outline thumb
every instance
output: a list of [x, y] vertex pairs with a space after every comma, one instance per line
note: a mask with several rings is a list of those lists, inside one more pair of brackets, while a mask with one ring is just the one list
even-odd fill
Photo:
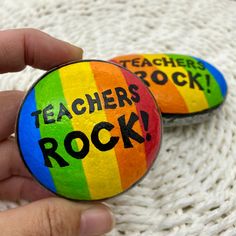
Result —
[[75, 236], [93, 236], [102, 235], [108, 232], [112, 229], [114, 223], [112, 215], [108, 207], [101, 204], [84, 204], [72, 202], [61, 198], [50, 198], [42, 200], [30, 204], [0, 213], [0, 221], [1, 235], [18, 236], [22, 235], [27, 236], [35, 235], [38, 236]]

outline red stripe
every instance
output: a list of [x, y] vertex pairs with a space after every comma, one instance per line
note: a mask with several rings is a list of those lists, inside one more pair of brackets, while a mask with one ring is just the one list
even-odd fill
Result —
[[153, 96], [152, 97], [151, 93], [141, 80], [137, 77], [137, 80], [133, 81], [133, 74], [127, 70], [121, 68], [121, 70], [125, 78], [128, 85], [132, 84], [136, 84], [139, 88], [137, 91], [140, 96], [140, 100], [136, 105], [137, 112], [141, 121], [141, 110], [143, 110], [149, 114], [148, 131], [145, 131], [143, 122], [139, 122], [142, 129], [143, 136], [145, 139], [147, 132], [151, 134], [151, 140], [149, 141], [145, 140], [145, 148], [147, 165], [148, 169], [152, 164], [154, 160], [155, 160], [160, 148], [161, 141], [162, 135], [162, 126], [161, 115]]

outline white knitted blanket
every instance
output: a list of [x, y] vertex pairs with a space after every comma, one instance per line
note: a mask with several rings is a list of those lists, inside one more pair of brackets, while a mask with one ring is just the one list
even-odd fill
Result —
[[[117, 55], [133, 53], [177, 53], [193, 55], [208, 61], [222, 71], [227, 81], [229, 88], [229, 94], [222, 110], [208, 122], [201, 124], [164, 130], [163, 144], [158, 159], [145, 179], [132, 189], [118, 197], [107, 201], [116, 215], [117, 223], [115, 228], [109, 235], [181, 235], [236, 235], [236, 170], [236, 5], [236, 1], [224, 0], [200, 0], [196, 1], [184, 0], [129, 0], [56, 0], [52, 1], [40, 0], [1, 0], [0, 13], [1, 18], [0, 29], [28, 27], [38, 28], [59, 38], [75, 44], [83, 48], [85, 52], [85, 58], [109, 59]], [[21, 89], [26, 90], [44, 72], [28, 68], [23, 72], [0, 75], [0, 90]], [[0, 202], [1, 211], [22, 203]]]

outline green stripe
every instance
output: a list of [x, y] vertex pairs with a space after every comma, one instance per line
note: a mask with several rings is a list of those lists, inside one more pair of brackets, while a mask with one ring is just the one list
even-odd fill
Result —
[[[51, 137], [56, 139], [58, 143], [57, 153], [61, 156], [71, 165], [64, 167], [60, 167], [57, 162], [54, 158], [50, 158], [53, 168], [48, 168], [51, 174], [58, 194], [72, 199], [88, 200], [90, 199], [90, 195], [88, 187], [81, 160], [76, 159], [70, 156], [66, 151], [64, 147], [64, 139], [67, 134], [73, 130], [71, 122], [66, 116], [63, 117], [61, 122], [57, 122], [49, 124], [44, 124], [42, 115], [40, 115], [40, 133], [42, 138], [47, 137]], [[57, 120], [57, 115], [59, 111], [59, 103], [61, 102], [68, 108], [66, 101], [64, 97], [63, 90], [60, 79], [59, 70], [54, 70], [56, 71], [51, 72], [38, 83], [35, 88], [37, 107], [38, 110], [41, 110], [50, 104], [54, 105], [52, 110], [48, 111], [49, 114], [53, 110], [54, 116], [48, 117]], [[75, 141], [73, 141], [72, 146], [75, 151], [79, 151], [77, 145]]]
[[[197, 78], [197, 80], [203, 89], [204, 89], [203, 92], [210, 108], [214, 107], [220, 104], [221, 104], [224, 99], [222, 95], [220, 87], [217, 82], [208, 70], [206, 69], [203, 70], [199, 68], [197, 68], [197, 66], [194, 68], [191, 66], [189, 67], [187, 66], [183, 68], [187, 69], [186, 70], [191, 72], [193, 76], [197, 74], [198, 73], [202, 75], [202, 76]], [[189, 60], [194, 61], [194, 65], [199, 65], [198, 64], [198, 61], [190, 56], [180, 55], [171, 54], [167, 54], [167, 56], [174, 59], [175, 60], [178, 58], [183, 58], [186, 65], [186, 60]], [[207, 81], [206, 76], [208, 74], [210, 78], [210, 86], [207, 85]], [[195, 89], [199, 89], [196, 84], [195, 85]], [[210, 92], [207, 91], [208, 87], [210, 90]], [[188, 85], [184, 85], [187, 86], [189, 86], [189, 82]], [[176, 69], [178, 68], [177, 66]]]

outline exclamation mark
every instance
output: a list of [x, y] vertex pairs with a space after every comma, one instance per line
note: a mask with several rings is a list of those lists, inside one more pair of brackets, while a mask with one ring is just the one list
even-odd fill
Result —
[[[146, 132], [148, 131], [149, 121], [149, 117], [148, 113], [144, 111], [140, 111], [144, 127], [144, 129]], [[151, 135], [149, 134], [151, 133], [146, 133], [146, 140], [149, 141], [151, 140]]]
[[208, 93], [211, 93], [210, 86], [210, 75], [208, 74], [206, 74], [206, 78], [207, 86], [208, 87], [207, 90]]

